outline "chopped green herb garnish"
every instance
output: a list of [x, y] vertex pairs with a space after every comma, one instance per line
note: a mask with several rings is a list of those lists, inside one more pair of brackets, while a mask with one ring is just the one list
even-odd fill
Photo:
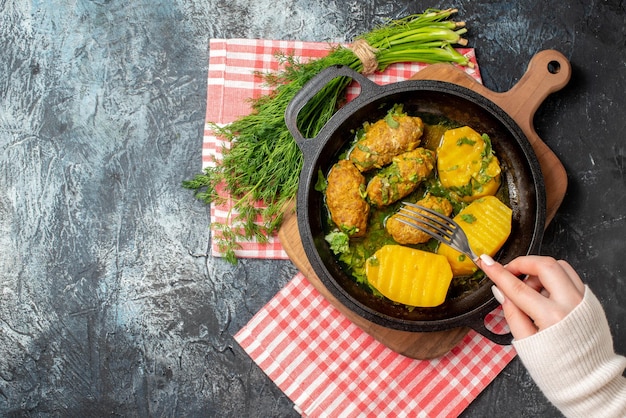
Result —
[[319, 169], [318, 172], [318, 176], [314, 188], [316, 191], [324, 193], [326, 191], [327, 187], [327, 181], [321, 169]]
[[489, 157], [494, 154], [493, 153], [492, 145], [490, 137], [487, 134], [483, 133], [482, 136], [483, 141], [484, 139], [485, 144], [485, 148], [481, 154], [482, 158]]
[[471, 138], [464, 137], [457, 140], [457, 146], [465, 145], [469, 145], [472, 146], [476, 144], [476, 141], [469, 139]]
[[360, 184], [359, 187], [359, 194], [361, 198], [366, 199], [367, 197], [367, 192], [366, 185], [364, 184]]
[[385, 117], [385, 121], [387, 124], [389, 126], [394, 129], [398, 128], [400, 126], [399, 122], [394, 119], [393, 115], [389, 113]]
[[474, 215], [470, 214], [461, 214], [460, 216], [461, 220], [467, 223], [471, 223], [470, 224], [476, 221], [477, 219]]
[[346, 233], [337, 231], [333, 231], [326, 235], [325, 239], [330, 245], [331, 250], [337, 255], [345, 253], [349, 251], [349, 237]]

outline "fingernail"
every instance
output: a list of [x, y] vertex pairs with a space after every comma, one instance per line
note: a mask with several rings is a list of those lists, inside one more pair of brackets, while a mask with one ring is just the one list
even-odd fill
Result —
[[492, 285], [491, 289], [494, 296], [497, 301], [501, 304], [504, 302], [505, 298], [504, 294], [494, 285]]
[[480, 257], [481, 260], [485, 265], [490, 266], [494, 265], [495, 264], [495, 260], [490, 256], [486, 254], [482, 254]]

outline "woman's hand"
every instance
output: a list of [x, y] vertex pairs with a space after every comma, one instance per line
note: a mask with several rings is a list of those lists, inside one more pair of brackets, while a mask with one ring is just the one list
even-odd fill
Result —
[[[585, 287], [579, 276], [567, 262], [543, 256], [523, 256], [515, 259], [504, 267], [487, 255], [482, 255], [479, 262], [479, 266], [496, 285], [492, 289], [494, 295], [502, 304], [505, 316], [512, 334], [518, 340], [532, 335], [560, 321], [582, 301]], [[527, 276], [525, 280], [521, 280], [516, 276]]]

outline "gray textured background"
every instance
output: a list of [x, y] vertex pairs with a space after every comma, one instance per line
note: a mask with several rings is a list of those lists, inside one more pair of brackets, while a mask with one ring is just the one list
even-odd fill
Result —
[[[208, 39], [214, 37], [252, 37], [322, 41], [348, 39], [381, 23], [385, 17], [399, 17], [431, 7], [459, 7], [458, 18], [468, 22], [470, 45], [476, 48], [485, 85], [496, 91], [506, 91], [519, 79], [532, 55], [542, 49], [557, 48], [571, 60], [574, 74], [568, 87], [547, 99], [534, 120], [539, 134], [561, 158], [570, 176], [570, 187], [561, 210], [547, 232], [542, 252], [570, 260], [595, 290], [606, 309], [619, 353], [626, 353], [625, 270], [626, 133], [624, 115], [626, 108], [626, 12], [621, 1], [517, 2], [459, 0], [455, 3], [414, 1], [192, 0], [1, 1], [0, 9], [0, 416], [296, 416], [291, 404], [231, 338], [297, 271], [290, 262], [243, 261], [234, 267], [207, 254], [209, 247], [208, 210], [179, 185], [200, 171], [208, 60]], [[518, 360], [514, 360], [463, 414], [467, 417], [500, 416], [559, 416], [540, 393]]]

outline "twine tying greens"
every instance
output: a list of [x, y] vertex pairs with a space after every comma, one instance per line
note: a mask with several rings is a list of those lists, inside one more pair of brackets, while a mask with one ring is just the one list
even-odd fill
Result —
[[354, 41], [350, 49], [357, 57], [361, 61], [362, 69], [361, 73], [364, 75], [369, 75], [374, 73], [378, 68], [378, 63], [376, 57], [377, 49], [372, 47], [366, 40], [361, 38]]

